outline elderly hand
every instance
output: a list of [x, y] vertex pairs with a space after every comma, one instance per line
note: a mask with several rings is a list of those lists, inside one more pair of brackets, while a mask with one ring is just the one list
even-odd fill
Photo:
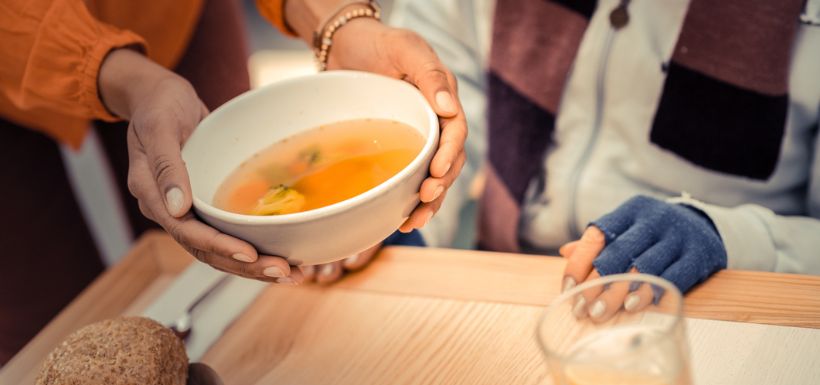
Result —
[[[644, 196], [637, 196], [627, 201], [614, 211], [592, 222], [579, 240], [564, 245], [559, 253], [567, 259], [563, 289], [565, 291], [584, 281], [611, 274], [635, 272], [657, 275], [672, 282], [684, 293], [727, 265], [727, 255], [720, 236], [709, 219], [702, 213], [686, 206], [667, 203]], [[581, 301], [593, 320], [606, 320], [622, 308], [628, 311], [638, 311], [659, 298], [663, 294], [645, 285], [637, 288], [625, 284], [614, 284], [603, 292], [585, 292]]]
[[253, 245], [223, 233], [197, 220], [191, 211], [192, 195], [187, 171], [181, 156], [181, 147], [197, 125], [209, 113], [192, 87], [186, 80], [154, 63], [139, 53], [126, 49], [119, 49], [110, 53], [102, 64], [98, 80], [101, 99], [113, 113], [130, 120], [127, 136], [129, 159], [128, 188], [138, 200], [140, 209], [144, 215], [158, 223], [195, 257], [217, 269], [249, 278], [280, 283], [299, 283], [304, 277], [299, 269], [290, 267], [284, 258], [272, 256], [259, 256]]
[[413, 32], [389, 27], [373, 19], [359, 18], [349, 22], [336, 32], [328, 63], [328, 69], [350, 69], [367, 71], [405, 80], [419, 88], [440, 118], [441, 135], [438, 149], [430, 165], [430, 175], [422, 184], [419, 192], [421, 203], [412, 213], [400, 229], [404, 233], [424, 226], [440, 207], [448, 189], [460, 172], [465, 162], [464, 144], [467, 136], [467, 128], [464, 112], [457, 97], [457, 87], [455, 77], [443, 65], [434, 51], [420, 36]]

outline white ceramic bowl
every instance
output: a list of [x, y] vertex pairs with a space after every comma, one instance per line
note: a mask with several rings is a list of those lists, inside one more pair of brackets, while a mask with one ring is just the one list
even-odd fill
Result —
[[[405, 82], [377, 75], [352, 71], [333, 71], [283, 81], [245, 93], [218, 108], [202, 121], [184, 146], [182, 153], [190, 176], [196, 213], [205, 221], [217, 229], [253, 244], [260, 253], [285, 257], [293, 264], [309, 265], [330, 262], [350, 256], [380, 242], [398, 228], [417, 204], [420, 184], [427, 175], [431, 159], [437, 147], [439, 130], [437, 116], [417, 89]], [[282, 139], [323, 124], [360, 118], [378, 118], [399, 121], [417, 129], [425, 139], [423, 149], [410, 164], [393, 177], [374, 188], [350, 199], [325, 207], [298, 213], [274, 216], [255, 216], [236, 214], [212, 206], [214, 194], [227, 176], [252, 155]]]

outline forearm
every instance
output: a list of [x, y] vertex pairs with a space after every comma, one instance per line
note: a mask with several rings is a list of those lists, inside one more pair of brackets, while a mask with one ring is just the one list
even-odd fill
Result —
[[130, 32], [116, 29], [93, 18], [81, 0], [60, 0], [58, 1], [25, 3], [25, 6], [13, 2], [0, 11], [0, 23], [11, 26], [0, 32], [0, 53], [5, 63], [0, 70], [0, 90], [16, 109], [23, 111], [42, 109], [70, 116], [89, 119], [113, 119], [99, 102], [97, 85], [98, 71], [107, 53], [118, 47], [129, 46], [141, 46], [145, 44], [140, 37]]
[[335, 13], [366, 6], [362, 1], [340, 0], [258, 0], [260, 11], [282, 30], [286, 32], [293, 32], [310, 46], [313, 46], [313, 34], [324, 20], [325, 21]]
[[319, 23], [338, 7], [345, 0], [292, 0], [290, 1], [285, 1], [285, 22], [296, 34], [310, 46], [312, 46], [313, 33], [318, 27]]
[[163, 81], [170, 80], [181, 80], [179, 76], [168, 70], [141, 54], [130, 49], [116, 49], [108, 54], [101, 65], [98, 78], [98, 87], [101, 100], [108, 110], [115, 115], [125, 119], [130, 119], [137, 106], [138, 102], [151, 92], [156, 85]]
[[789, 273], [820, 274], [820, 258], [817, 253], [820, 248], [820, 219], [804, 216], [781, 216], [762, 206], [749, 204], [731, 208], [721, 207], [684, 198], [677, 201], [700, 209], [712, 220], [722, 239], [728, 256], [728, 267], [734, 269], [771, 271]]

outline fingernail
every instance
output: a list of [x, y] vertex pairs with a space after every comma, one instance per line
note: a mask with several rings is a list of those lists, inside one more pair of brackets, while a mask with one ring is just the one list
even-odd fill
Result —
[[603, 300], [598, 299], [600, 300], [595, 301], [589, 311], [589, 315], [593, 318], [599, 318], [604, 315], [604, 313], [606, 309], [606, 305]]
[[624, 309], [628, 311], [632, 311], [636, 309], [640, 301], [640, 299], [638, 295], [634, 293], [632, 293], [627, 296], [624, 303]]
[[324, 276], [329, 276], [333, 274], [334, 270], [334, 265], [332, 264], [328, 264], [323, 266], [322, 266], [320, 274]]
[[166, 206], [168, 211], [170, 215], [176, 217], [182, 214], [184, 195], [181, 189], [177, 187], [173, 187], [166, 192]]
[[[284, 277], [285, 275], [282, 269], [276, 266], [271, 266], [264, 269], [263, 272], [264, 275], [269, 277], [278, 278]], [[279, 282], [279, 280], [276, 281]]]
[[242, 253], [236, 253], [232, 255], [232, 258], [241, 262], [250, 263], [254, 262], [254, 259], [247, 255]]
[[276, 283], [281, 284], [291, 285], [295, 285], [296, 283], [292, 278], [288, 277], [284, 277], [276, 279]]
[[347, 258], [346, 258], [344, 263], [347, 265], [351, 265], [356, 263], [357, 262], [359, 258], [359, 254], [355, 254], [351, 256]]
[[435, 96], [436, 103], [440, 109], [448, 113], [453, 114], [457, 112], [453, 99], [449, 92], [445, 91], [438, 91]]
[[586, 301], [585, 297], [581, 296], [579, 296], [574, 306], [572, 311], [574, 315], [578, 318], [583, 318], [586, 314], [585, 309]]
[[562, 293], [570, 290], [576, 286], [576, 281], [573, 277], [569, 276], [568, 276], [564, 278], [563, 282], [563, 286]]
[[434, 201], [442, 194], [444, 190], [444, 186], [440, 186], [442, 185], [438, 186], [434, 192], [433, 196], [431, 200], [432, 201]]

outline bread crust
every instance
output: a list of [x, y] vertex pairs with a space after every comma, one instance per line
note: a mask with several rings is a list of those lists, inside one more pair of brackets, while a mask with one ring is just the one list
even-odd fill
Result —
[[188, 373], [188, 360], [183, 343], [167, 328], [153, 320], [142, 317], [120, 317], [90, 324], [74, 332], [49, 354], [37, 379], [36, 385], [138, 385], [185, 385]]

